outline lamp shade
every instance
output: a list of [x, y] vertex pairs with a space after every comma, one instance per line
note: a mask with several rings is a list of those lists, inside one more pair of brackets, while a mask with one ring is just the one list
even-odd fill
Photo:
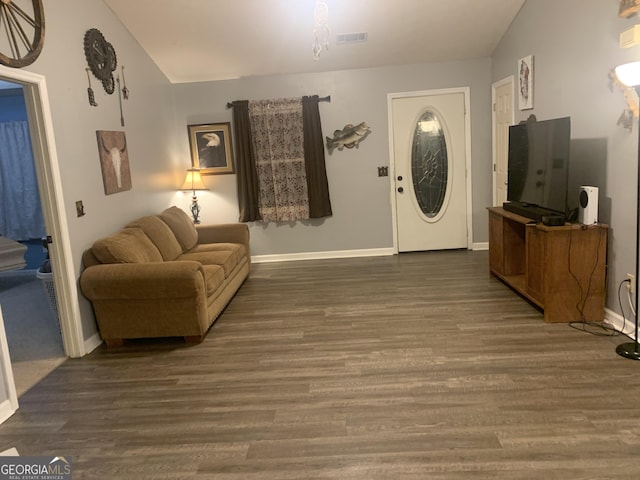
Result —
[[636, 62], [633, 62], [621, 65], [615, 68], [615, 72], [616, 76], [620, 82], [626, 86], [631, 87], [635, 86], [640, 85], [640, 61]]
[[201, 177], [200, 170], [195, 168], [187, 169], [187, 174], [184, 182], [180, 190], [191, 190], [195, 192], [197, 190], [208, 190]]

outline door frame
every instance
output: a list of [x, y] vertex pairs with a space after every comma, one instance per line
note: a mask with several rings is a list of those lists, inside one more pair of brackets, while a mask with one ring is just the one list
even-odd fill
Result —
[[0, 65], [0, 78], [22, 85], [26, 106], [38, 186], [42, 204], [43, 215], [47, 232], [53, 239], [53, 243], [49, 245], [50, 255], [62, 340], [65, 354], [70, 357], [81, 357], [86, 353], [82, 328], [78, 294], [74, 270], [72, 250], [68, 233], [69, 232], [59, 165], [55, 143], [49, 96], [45, 76], [20, 69], [13, 69]]
[[396, 208], [395, 185], [395, 163], [394, 140], [393, 109], [393, 100], [404, 98], [418, 97], [462, 93], [464, 97], [465, 147], [466, 208], [467, 228], [467, 249], [471, 248], [473, 244], [472, 213], [472, 190], [471, 167], [471, 136], [470, 87], [456, 87], [451, 88], [393, 93], [387, 94], [388, 118], [389, 150], [389, 164], [390, 196], [392, 219], [393, 243], [393, 250], [394, 254], [399, 254], [398, 239], [398, 232]]
[[6, 392], [6, 397], [0, 397], [0, 424], [12, 416], [19, 407], [16, 389], [12, 369], [3, 319], [1, 305], [0, 307], [0, 380], [2, 388], [0, 392]]
[[496, 171], [497, 160], [496, 158], [497, 154], [496, 141], [496, 113], [495, 109], [496, 101], [496, 90], [500, 87], [511, 84], [511, 96], [512, 100], [511, 111], [511, 125], [515, 124], [515, 110], [513, 101], [515, 93], [515, 77], [511, 75], [492, 84], [492, 205], [496, 207], [497, 194]]

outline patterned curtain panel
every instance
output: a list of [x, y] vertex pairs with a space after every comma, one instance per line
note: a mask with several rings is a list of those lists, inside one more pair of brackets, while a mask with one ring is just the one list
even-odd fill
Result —
[[28, 125], [27, 121], [0, 122], [0, 235], [18, 241], [42, 238], [46, 234], [31, 145]]
[[304, 155], [302, 101], [298, 99], [261, 100], [249, 102], [249, 113], [256, 169], [259, 181], [259, 208], [262, 219], [266, 222], [274, 221], [283, 222], [309, 219], [309, 202]]

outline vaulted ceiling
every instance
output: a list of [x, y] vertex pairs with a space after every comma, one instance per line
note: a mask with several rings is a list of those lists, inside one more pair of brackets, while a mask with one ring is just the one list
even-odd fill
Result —
[[[326, 0], [329, 49], [322, 49], [318, 60], [314, 60], [312, 51], [317, 0], [104, 0], [172, 83], [207, 81], [277, 74], [304, 73], [489, 57], [525, 0]], [[364, 32], [368, 40], [342, 44], [337, 42], [337, 36]]]

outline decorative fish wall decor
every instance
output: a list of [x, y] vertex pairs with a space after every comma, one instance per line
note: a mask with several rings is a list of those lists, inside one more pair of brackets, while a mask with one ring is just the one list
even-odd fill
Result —
[[364, 122], [363, 122], [355, 126], [348, 124], [341, 130], [336, 130], [334, 133], [333, 138], [326, 137], [326, 143], [330, 154], [336, 146], [340, 151], [345, 147], [350, 149], [358, 146], [358, 145], [371, 131], [370, 127]]

